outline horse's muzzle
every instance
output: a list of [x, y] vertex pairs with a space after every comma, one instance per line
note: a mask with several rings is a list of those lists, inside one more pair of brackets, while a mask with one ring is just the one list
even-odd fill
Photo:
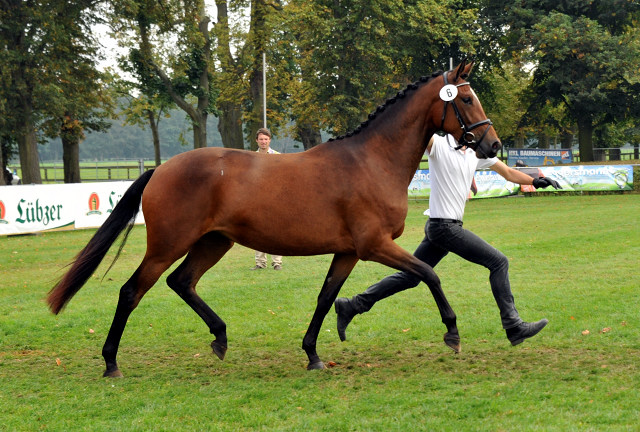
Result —
[[498, 152], [502, 147], [501, 141], [497, 140], [490, 144], [488, 143], [481, 143], [476, 149], [476, 156], [481, 159], [492, 158], [497, 156]]
[[502, 145], [500, 141], [497, 140], [491, 144], [491, 148], [490, 157], [496, 157], [498, 153], [498, 152], [502, 147]]

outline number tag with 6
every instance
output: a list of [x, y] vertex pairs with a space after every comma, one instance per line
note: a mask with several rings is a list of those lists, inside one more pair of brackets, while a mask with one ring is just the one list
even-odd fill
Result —
[[440, 90], [439, 95], [442, 100], [446, 102], [451, 101], [457, 96], [458, 92], [458, 90], [456, 86], [451, 84], [447, 84], [449, 85], [446, 85]]

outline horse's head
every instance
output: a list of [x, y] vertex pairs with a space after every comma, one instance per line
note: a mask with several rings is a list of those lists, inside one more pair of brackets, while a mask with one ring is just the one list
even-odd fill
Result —
[[467, 146], [475, 150], [478, 158], [484, 158], [495, 157], [502, 145], [491, 122], [487, 117], [477, 96], [466, 79], [467, 79], [473, 66], [473, 62], [469, 63], [463, 61], [457, 68], [443, 74], [443, 86], [440, 91], [440, 99], [442, 100], [443, 108], [440, 129], [456, 138], [460, 147]]

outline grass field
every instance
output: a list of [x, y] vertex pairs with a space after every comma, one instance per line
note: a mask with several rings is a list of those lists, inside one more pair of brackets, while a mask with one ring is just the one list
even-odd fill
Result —
[[[323, 371], [305, 371], [307, 359], [300, 347], [331, 257], [285, 257], [283, 272], [252, 272], [253, 251], [237, 246], [201, 280], [199, 293], [228, 324], [229, 350], [223, 363], [210, 352], [207, 326], [160, 280], [131, 316], [121, 344], [118, 360], [125, 379], [104, 379], [101, 349], [114, 312], [119, 288], [132, 273], [144, 254], [145, 228], [135, 228], [119, 261], [102, 281], [107, 261], [57, 318], [48, 312], [43, 299], [65, 266], [92, 235], [92, 231], [61, 232], [0, 239], [0, 429], [10, 431], [486, 431], [638, 431], [640, 415], [637, 396], [640, 385], [640, 328], [638, 291], [640, 284], [640, 194], [592, 196], [560, 196], [470, 201], [464, 223], [510, 257], [512, 286], [520, 314], [526, 321], [547, 317], [551, 322], [540, 335], [514, 348], [506, 339], [488, 283], [488, 271], [450, 255], [436, 268], [451, 305], [457, 313], [463, 352], [456, 355], [441, 342], [445, 330], [428, 289], [423, 285], [380, 302], [367, 314], [355, 318], [348, 330], [348, 341], [341, 343], [335, 330], [335, 312], [328, 315], [318, 341], [318, 352], [325, 363], [335, 362], [335, 366]], [[351, 296], [392, 272], [379, 264], [359, 262], [340, 294]], [[423, 236], [425, 202], [411, 202], [406, 231], [397, 243], [412, 251]]]

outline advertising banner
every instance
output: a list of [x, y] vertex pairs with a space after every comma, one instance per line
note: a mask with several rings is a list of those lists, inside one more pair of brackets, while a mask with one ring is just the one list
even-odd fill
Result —
[[413, 177], [408, 189], [409, 197], [425, 197], [430, 195], [431, 187], [430, 179], [429, 170], [417, 170]]
[[567, 166], [539, 167], [544, 175], [552, 178], [559, 182], [564, 191], [598, 191], [633, 190], [633, 167], [630, 165], [584, 165], [579, 166]]
[[571, 149], [508, 149], [508, 160], [507, 165], [512, 167], [516, 166], [523, 167], [534, 167], [564, 164], [573, 162], [572, 151]]
[[[477, 171], [474, 178], [477, 191], [475, 193], [469, 190], [470, 198], [485, 198], [505, 196], [517, 194], [520, 189], [520, 185], [508, 182], [501, 176], [493, 171]], [[429, 172], [428, 170], [418, 170], [409, 186], [409, 197], [417, 198], [418, 197], [427, 197], [430, 195], [431, 187]]]
[[[58, 229], [65, 229], [99, 227], [106, 219], [119, 200], [132, 182], [128, 181], [116, 182], [91, 183], [81, 184], [0, 186], [0, 235], [23, 234]], [[143, 214], [139, 213], [136, 223], [144, 223]]]
[[[124, 193], [132, 183], [131, 181], [120, 181], [118, 182], [90, 183], [78, 185], [77, 195], [79, 208], [74, 222], [76, 228], [91, 228], [101, 226], [109, 215]], [[144, 223], [144, 219], [141, 212], [137, 216], [136, 223]]]
[[[557, 192], [578, 191], [611, 191], [622, 190], [629, 191], [633, 190], [633, 167], [629, 165], [592, 165], [588, 166], [554, 166], [517, 168], [532, 177], [547, 176], [557, 181], [563, 188]], [[471, 193], [470, 198], [484, 198], [514, 195], [520, 192], [537, 192], [533, 186], [522, 186], [507, 181], [501, 176], [490, 170], [476, 172], [474, 177], [477, 188], [477, 194]], [[418, 170], [409, 186], [409, 197], [429, 197], [431, 189], [429, 170]], [[552, 190], [548, 188], [544, 191]]]
[[60, 187], [56, 185], [24, 185], [20, 186], [0, 186], [0, 235], [25, 233], [62, 228], [72, 226], [75, 218], [75, 198], [72, 194], [58, 193]]
[[477, 188], [477, 193], [471, 195], [471, 198], [485, 198], [505, 196], [517, 194], [520, 188], [520, 184], [515, 184], [507, 181], [501, 176], [495, 172], [487, 170], [488, 171], [477, 171], [474, 177]]

